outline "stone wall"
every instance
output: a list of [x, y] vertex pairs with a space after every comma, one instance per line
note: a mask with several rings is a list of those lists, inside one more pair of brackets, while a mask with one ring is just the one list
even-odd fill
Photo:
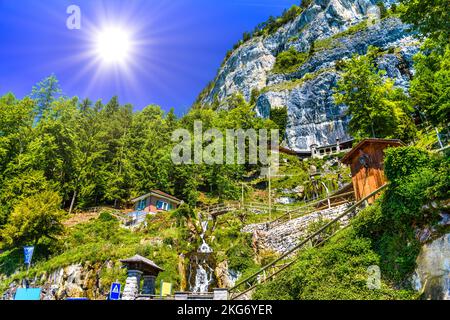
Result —
[[[266, 223], [249, 225], [243, 228], [241, 232], [253, 233], [254, 240], [254, 244], [258, 250], [268, 250], [280, 253], [286, 252], [294, 247], [301, 239], [305, 237], [310, 224], [324, 219], [330, 220], [336, 218], [346, 210], [351, 204], [346, 204], [340, 206], [312, 213], [286, 222], [275, 226], [268, 229]], [[344, 226], [348, 224], [348, 217], [344, 217], [341, 221], [339, 225]]]
[[[100, 300], [105, 300], [110, 289], [108, 284], [102, 284], [100, 277], [101, 270], [114, 268], [114, 264], [110, 262], [90, 264], [88, 263], [82, 264], [75, 264], [60, 268], [50, 273], [46, 273], [29, 280], [30, 287], [37, 287], [42, 288], [41, 296], [41, 300], [63, 300], [69, 297], [76, 298], [86, 298]], [[17, 289], [23, 285], [20, 281], [14, 281], [10, 283], [8, 290], [3, 293], [2, 298], [6, 300], [13, 300]]]

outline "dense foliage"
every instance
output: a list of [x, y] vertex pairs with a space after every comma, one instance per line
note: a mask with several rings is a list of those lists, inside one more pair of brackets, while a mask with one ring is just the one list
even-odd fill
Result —
[[274, 67], [272, 71], [275, 73], [291, 73], [297, 71], [300, 66], [308, 59], [309, 53], [299, 52], [292, 46], [291, 48], [278, 54], [276, 60]]
[[43, 236], [53, 240], [55, 236], [62, 234], [64, 229], [61, 221], [65, 214], [60, 208], [61, 201], [60, 197], [57, 193], [50, 191], [43, 192], [22, 200], [15, 206], [10, 218], [3, 231], [2, 236], [6, 243], [17, 245], [31, 243], [36, 245]]
[[415, 61], [416, 75], [411, 83], [411, 97], [413, 102], [424, 121], [436, 126], [441, 126], [445, 128], [450, 118], [450, 43], [443, 47], [429, 39], [424, 45], [420, 53], [415, 56]]
[[[215, 127], [223, 131], [234, 128], [251, 129], [277, 127], [272, 121], [256, 118], [252, 107], [239, 95], [231, 97], [228, 102], [233, 110], [218, 112], [208, 109], [195, 109], [179, 120], [172, 111], [165, 114], [158, 106], [151, 105], [138, 112], [133, 112], [131, 105], [121, 105], [117, 97], [113, 97], [106, 105], [99, 101], [94, 104], [88, 100], [61, 97], [57, 99], [51, 98], [60, 90], [54, 87], [58, 82], [52, 77], [38, 84], [33, 90], [34, 100], [27, 97], [21, 100], [16, 99], [11, 93], [0, 98], [0, 181], [2, 186], [0, 190], [0, 227], [8, 222], [11, 212], [21, 210], [21, 200], [42, 192], [57, 192], [63, 201], [58, 205], [71, 211], [105, 203], [118, 207], [124, 205], [130, 198], [144, 194], [155, 188], [174, 194], [191, 205], [196, 203], [199, 190], [221, 198], [235, 198], [239, 196], [239, 186], [236, 182], [242, 177], [244, 165], [173, 165], [171, 154], [175, 142], [171, 142], [172, 132], [178, 128], [185, 128], [193, 132], [194, 121], [202, 121], [204, 130]], [[10, 233], [5, 231], [2, 237], [10, 237]]]
[[412, 110], [408, 103], [408, 99], [402, 90], [393, 86], [393, 80], [383, 78], [385, 72], [378, 70], [374, 62], [374, 57], [376, 52], [376, 48], [370, 48], [368, 54], [363, 56], [356, 55], [344, 64], [342, 78], [338, 81], [338, 85], [334, 96], [336, 103], [348, 105], [348, 113], [351, 117], [349, 125], [349, 133], [357, 139], [370, 137], [375, 138], [398, 138], [408, 141], [414, 137], [415, 133], [415, 127], [411, 116]]
[[400, 1], [405, 9], [402, 13], [401, 17], [403, 21], [413, 25], [419, 31], [422, 36], [429, 37], [436, 40], [448, 42], [450, 38], [450, 3], [446, 0], [402, 0]]
[[366, 283], [368, 266], [380, 264], [380, 257], [372, 250], [370, 239], [360, 238], [348, 231], [333, 239], [333, 240], [322, 248], [314, 249], [307, 249], [299, 254], [297, 263], [289, 271], [284, 273], [274, 281], [260, 287], [253, 296], [254, 299], [285, 300], [343, 300], [388, 299], [405, 299], [414, 297], [411, 292], [395, 290], [383, 282], [381, 290], [368, 290]]
[[283, 106], [285, 107], [272, 108], [270, 111], [270, 120], [272, 120], [278, 127], [280, 131], [280, 137], [282, 140], [284, 139], [288, 123], [288, 112], [287, 107]]
[[411, 83], [411, 87], [410, 91], [412, 100], [417, 111], [424, 122], [439, 127], [446, 128], [448, 124], [448, 120], [450, 116], [450, 46], [450, 38], [449, 34], [450, 26], [450, 3], [445, 0], [401, 0], [402, 7], [401, 18], [404, 22], [411, 24], [418, 31], [417, 36], [421, 38], [426, 38], [420, 53], [415, 56], [415, 65], [416, 73]]

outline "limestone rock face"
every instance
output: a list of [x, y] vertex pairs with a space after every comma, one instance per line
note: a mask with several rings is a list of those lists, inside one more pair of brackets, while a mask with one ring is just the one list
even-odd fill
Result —
[[234, 282], [231, 276], [230, 278], [230, 273], [227, 259], [217, 265], [215, 270], [216, 276], [218, 283], [218, 287], [223, 288], [230, 288], [234, 286], [235, 280]]
[[[315, 0], [299, 17], [283, 26], [274, 33], [265, 37], [260, 36], [250, 40], [236, 49], [220, 69], [211, 89], [203, 98], [203, 102], [209, 104], [219, 100], [222, 108], [226, 108], [226, 98], [235, 93], [242, 93], [248, 101], [251, 97], [253, 89], [258, 89], [261, 93], [257, 99], [256, 112], [263, 117], [268, 117], [272, 108], [288, 106], [288, 124], [286, 142], [289, 147], [295, 150], [310, 150], [311, 144], [325, 145], [334, 144], [337, 137], [343, 141], [350, 138], [347, 132], [349, 119], [346, 113], [346, 107], [335, 105], [333, 98], [333, 90], [339, 78], [339, 63], [355, 54], [365, 54], [369, 46], [379, 47], [384, 53], [378, 59], [377, 64], [387, 72], [386, 76], [394, 78], [397, 86], [407, 89], [412, 73], [412, 57], [418, 50], [419, 44], [408, 31], [408, 27], [395, 17], [380, 18], [376, 16], [378, 0]], [[272, 70], [278, 54], [291, 47], [309, 54], [307, 61], [294, 72], [287, 74], [274, 74]], [[367, 20], [367, 25], [349, 33], [349, 28], [358, 24]], [[397, 1], [383, 0], [387, 7]], [[318, 40], [322, 42], [320, 48], [312, 47]]]
[[[101, 300], [105, 300], [109, 290], [109, 284], [103, 284], [100, 278], [101, 271], [111, 269], [115, 266], [112, 262], [107, 262], [103, 264], [98, 263], [94, 264], [87, 263], [83, 264], [75, 264], [64, 267], [48, 273], [44, 273], [39, 276], [29, 280], [30, 287], [37, 287], [42, 288], [41, 296], [41, 300], [63, 300], [67, 298], [85, 298]], [[3, 298], [9, 300], [14, 299], [15, 292], [22, 284], [14, 280], [10, 285], [7, 291], [3, 293]]]
[[417, 268], [413, 277], [413, 284], [416, 290], [423, 292], [423, 299], [440, 300], [450, 300], [450, 233], [449, 233], [423, 246], [417, 260]]

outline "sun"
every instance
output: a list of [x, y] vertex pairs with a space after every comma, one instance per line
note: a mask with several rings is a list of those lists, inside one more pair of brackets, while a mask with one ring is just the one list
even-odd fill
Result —
[[123, 64], [129, 59], [131, 52], [132, 47], [132, 43], [130, 33], [126, 30], [120, 27], [109, 27], [99, 31], [96, 36], [95, 43], [96, 49], [96, 53], [99, 58], [106, 63], [111, 64]]

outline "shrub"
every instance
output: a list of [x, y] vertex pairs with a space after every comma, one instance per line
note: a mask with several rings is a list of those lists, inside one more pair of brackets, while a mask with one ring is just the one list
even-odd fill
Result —
[[98, 219], [103, 222], [114, 221], [118, 220], [108, 211], [102, 211], [99, 216]]
[[290, 49], [282, 52], [277, 55], [276, 61], [273, 70], [274, 73], [291, 73], [297, 71], [300, 66], [306, 62], [309, 56], [308, 53], [299, 52], [292, 46]]
[[386, 156], [384, 165], [385, 169], [385, 173], [388, 180], [395, 184], [400, 181], [403, 177], [408, 176], [415, 172], [419, 169], [429, 167], [430, 163], [430, 157], [427, 151], [414, 147], [401, 147], [399, 148], [390, 148], [385, 151]]
[[380, 18], [384, 18], [388, 15], [388, 11], [386, 7], [383, 2], [384, 1], [378, 1], [377, 4], [378, 8], [379, 6], [380, 12]]
[[[340, 229], [340, 223], [338, 222], [334, 224], [333, 224], [323, 231], [313, 239], [312, 240], [312, 244], [314, 245], [318, 244], [326, 239], [331, 236]], [[329, 219], [323, 219], [321, 216], [319, 219], [313, 222], [308, 225], [306, 234], [309, 236], [315, 233], [325, 226], [326, 225], [332, 221]]]
[[229, 269], [236, 271], [244, 271], [255, 266], [255, 262], [253, 260], [253, 253], [252, 249], [248, 246], [242, 245], [234, 246], [229, 249], [226, 254], [228, 258]]

